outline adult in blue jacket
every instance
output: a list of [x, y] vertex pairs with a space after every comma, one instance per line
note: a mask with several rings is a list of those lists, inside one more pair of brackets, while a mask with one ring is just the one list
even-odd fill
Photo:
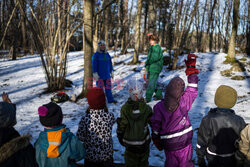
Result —
[[116, 103], [116, 102], [113, 97], [112, 92], [111, 75], [113, 79], [113, 68], [112, 64], [111, 57], [107, 51], [106, 47], [105, 42], [101, 40], [98, 44], [97, 52], [93, 54], [92, 59], [92, 69], [94, 78], [97, 80], [96, 86], [101, 88], [105, 88], [105, 93], [109, 104], [110, 103]]

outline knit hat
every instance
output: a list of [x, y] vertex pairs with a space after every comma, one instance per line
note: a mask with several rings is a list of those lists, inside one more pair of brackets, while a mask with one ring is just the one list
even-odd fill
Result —
[[140, 82], [142, 81], [135, 79], [137, 78], [131, 78], [133, 79], [129, 80], [128, 85], [128, 89], [130, 97], [133, 101], [137, 101], [142, 99], [143, 95], [143, 82]]
[[95, 87], [91, 89], [90, 89], [87, 94], [88, 103], [91, 110], [92, 109], [101, 109], [105, 108], [106, 104], [106, 100], [105, 95], [103, 89], [97, 88], [99, 87]]
[[237, 98], [237, 94], [236, 90], [229, 86], [223, 85], [222, 85], [218, 87], [216, 91], [214, 101], [217, 106], [217, 107], [222, 108], [231, 108], [236, 104]]
[[5, 102], [0, 102], [0, 127], [13, 127], [16, 123], [16, 108], [14, 104]]
[[48, 127], [53, 127], [58, 126], [62, 124], [63, 116], [62, 111], [60, 106], [55, 103], [51, 102], [49, 103], [39, 107], [38, 110], [39, 118], [42, 125]]
[[183, 94], [185, 85], [184, 81], [179, 77], [174, 77], [169, 83], [166, 88], [164, 102], [165, 108], [166, 108], [168, 112], [173, 112], [178, 108], [180, 99]]

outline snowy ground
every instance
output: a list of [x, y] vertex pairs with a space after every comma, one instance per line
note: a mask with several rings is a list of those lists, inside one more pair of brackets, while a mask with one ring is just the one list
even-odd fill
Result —
[[[0, 93], [4, 91], [9, 93], [11, 100], [17, 104], [17, 125], [14, 127], [22, 134], [32, 134], [33, 138], [31, 143], [34, 143], [40, 132], [43, 128], [40, 123], [37, 112], [37, 108], [41, 105], [49, 102], [53, 94], [42, 94], [46, 86], [45, 76], [41, 65], [40, 56], [26, 56], [14, 61], [9, 61], [6, 59], [0, 59]], [[230, 65], [221, 64], [225, 59], [226, 54], [201, 53], [197, 53], [197, 67], [200, 71], [199, 78], [199, 91], [198, 96], [194, 103], [192, 108], [189, 113], [193, 129], [197, 129], [203, 116], [206, 115], [210, 108], [215, 107], [214, 102], [214, 97], [215, 91], [219, 85], [224, 84], [231, 86], [237, 90], [239, 98], [237, 103], [234, 109], [236, 113], [243, 117], [247, 123], [250, 123], [250, 77], [249, 79], [250, 69], [248, 65], [246, 72], [236, 74], [244, 76], [248, 79], [240, 81], [236, 81], [220, 75], [220, 71], [230, 68]], [[83, 78], [83, 52], [73, 52], [69, 54], [68, 71], [67, 79], [71, 80], [74, 84], [73, 88], [66, 91], [69, 95], [81, 93]], [[123, 79], [122, 87], [132, 77], [141, 78], [143, 73], [141, 70], [144, 65], [135, 65], [131, 66], [124, 64], [131, 61], [133, 53], [131, 52], [126, 55], [121, 55], [113, 59], [116, 65], [114, 66], [115, 72], [115, 79]], [[64, 118], [64, 123], [70, 128], [73, 133], [76, 133], [81, 116], [84, 115], [87, 105], [86, 98], [77, 103], [67, 102], [59, 105], [63, 108]], [[119, 116], [120, 109], [128, 97], [127, 88], [115, 87], [113, 91], [114, 97], [119, 103], [108, 105], [109, 111], [114, 113], [115, 117]], [[165, 85], [175, 76], [179, 75], [187, 83], [187, 79], [185, 73], [185, 68], [174, 71], [169, 71], [165, 67], [160, 76], [159, 82]], [[157, 150], [151, 141], [151, 148], [149, 161], [151, 166], [163, 166], [165, 160], [164, 153]], [[117, 163], [124, 163], [123, 155], [124, 149], [119, 143], [116, 136], [116, 131], [117, 125], [115, 124], [113, 128], [114, 154], [114, 161]], [[184, 65], [184, 60], [187, 56], [182, 56], [178, 61], [178, 65]], [[195, 130], [193, 141], [194, 149], [196, 144], [196, 136], [197, 130]], [[146, 55], [141, 55], [139, 60], [146, 61]], [[153, 107], [158, 101], [154, 101], [149, 104]], [[195, 148], [194, 153], [193, 159], [196, 159]], [[236, 57], [239, 59], [244, 55]], [[113, 56], [114, 52], [109, 53]], [[249, 57], [246, 61], [249, 63]]]

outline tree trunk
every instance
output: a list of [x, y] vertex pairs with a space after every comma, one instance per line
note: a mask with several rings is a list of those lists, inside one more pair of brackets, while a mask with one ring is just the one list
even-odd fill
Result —
[[124, 4], [123, 15], [124, 19], [123, 20], [123, 35], [122, 42], [121, 46], [122, 54], [126, 54], [127, 50], [126, 48], [128, 47], [126, 47], [128, 44], [128, 37], [129, 33], [128, 20], [128, 0], [124, 0]]
[[[104, 10], [104, 15], [103, 19], [104, 17], [104, 23], [103, 21], [104, 25], [103, 25], [104, 27], [104, 39], [107, 47], [109, 47], [109, 40], [108, 42], [109, 38], [109, 32], [108, 34], [109, 30], [109, 8], [111, 7], [109, 7]], [[108, 4], [109, 0], [104, 0], [103, 3], [103, 7], [104, 7]]]
[[250, 55], [250, 0], [248, 0], [248, 12], [247, 27], [247, 41], [246, 52], [249, 57]]
[[84, 40], [84, 74], [83, 87], [81, 95], [83, 97], [85, 97], [87, 92], [93, 81], [90, 79], [92, 76], [92, 68], [91, 63], [92, 65], [93, 44], [92, 42], [93, 38], [93, 31], [92, 33], [93, 25], [93, 20], [94, 4], [95, 4], [94, 0], [84, 0], [84, 34], [83, 32]]
[[234, 62], [235, 60], [235, 42], [237, 34], [238, 23], [239, 13], [239, 8], [240, 0], [234, 0], [233, 17], [233, 23], [231, 36], [229, 46], [228, 52], [228, 56], [227, 60], [230, 62]]
[[140, 48], [141, 52], [143, 52], [147, 50], [147, 47], [144, 47], [148, 45], [145, 43], [147, 40], [147, 35], [146, 37], [147, 30], [147, 26], [148, 12], [148, 1], [146, 0], [144, 6], [145, 4], [144, 10], [144, 14], [145, 12], [144, 17], [144, 25], [142, 37], [142, 44], [141, 42], [142, 47]]
[[[177, 66], [177, 63], [179, 55], [180, 55], [184, 48], [184, 46], [187, 40], [188, 34], [190, 30], [193, 20], [194, 17], [197, 11], [198, 6], [199, 4], [199, 0], [196, 0], [193, 10], [191, 13], [191, 16], [190, 20], [186, 29], [184, 27], [183, 29], [180, 37], [180, 41], [178, 46], [178, 50], [174, 53], [174, 58], [173, 63], [172, 70], [176, 70]], [[186, 27], [185, 23], [183, 26]]]
[[138, 0], [137, 11], [136, 20], [136, 24], [135, 37], [134, 42], [135, 40], [135, 49], [133, 58], [132, 63], [133, 64], [134, 64], [138, 63], [139, 59], [139, 55], [140, 43], [140, 34], [141, 22], [141, 18], [142, 4], [142, 0]]
[[99, 16], [98, 14], [95, 18], [95, 23], [94, 21], [95, 25], [94, 31], [93, 44], [93, 49], [95, 53], [97, 51], [98, 43], [98, 32], [99, 20], [98, 22], [99, 18]]
[[206, 0], [203, 13], [202, 20], [201, 29], [199, 37], [200, 46], [199, 48], [199, 52], [206, 52], [206, 39], [204, 31], [203, 33], [204, 29], [205, 16], [207, 5], [208, 7], [208, 0]]
[[21, 24], [22, 36], [22, 46], [24, 53], [27, 53], [28, 50], [27, 45], [26, 29], [26, 23], [24, 15], [26, 15], [26, 6], [26, 1], [23, 1], [23, 6], [25, 6], [24, 10], [25, 12], [22, 12], [23, 10], [21, 10]]
[[149, 14], [148, 19], [148, 32], [153, 33], [155, 33], [156, 29], [156, 0], [148, 0], [148, 10]]

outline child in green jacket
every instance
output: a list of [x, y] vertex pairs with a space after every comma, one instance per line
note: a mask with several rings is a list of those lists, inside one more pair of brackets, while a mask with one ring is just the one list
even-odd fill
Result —
[[147, 103], [151, 101], [152, 95], [153, 97], [154, 91], [156, 94], [156, 99], [160, 100], [161, 98], [162, 100], [162, 94], [161, 90], [157, 88], [157, 83], [160, 72], [161, 73], [163, 66], [163, 55], [161, 47], [158, 43], [157, 45], [158, 38], [155, 34], [149, 36], [150, 47], [148, 51], [148, 54], [147, 59], [145, 63], [145, 66], [147, 71], [149, 82], [146, 93], [146, 99]]
[[143, 94], [143, 83], [132, 79], [129, 83], [129, 91], [130, 97], [126, 103], [122, 106], [120, 114], [120, 118], [117, 119], [118, 125], [117, 132], [117, 136], [119, 140], [120, 144], [126, 147], [125, 156], [124, 154], [125, 160], [125, 167], [147, 167], [148, 165], [149, 149], [149, 145], [151, 140], [149, 132], [148, 125], [150, 118], [152, 114], [152, 108], [146, 104], [142, 96]]

